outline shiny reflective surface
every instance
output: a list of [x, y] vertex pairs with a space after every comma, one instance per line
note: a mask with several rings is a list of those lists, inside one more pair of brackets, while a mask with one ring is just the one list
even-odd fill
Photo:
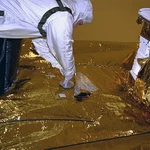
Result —
[[[69, 90], [65, 90], [59, 87], [59, 81], [63, 78], [57, 69], [52, 68], [50, 64], [37, 55], [35, 55], [29, 51], [30, 44], [30, 40], [25, 40], [22, 46], [18, 76], [15, 83], [11, 88], [10, 92], [0, 97], [0, 133], [1, 137], [0, 142], [0, 148], [3, 150], [21, 150], [41, 150], [51, 148], [74, 150], [72, 149], [93, 150], [101, 149], [104, 150], [143, 150], [150, 149], [150, 134], [149, 115], [142, 108], [138, 106], [136, 101], [133, 100], [128, 93], [128, 70], [124, 69], [123, 63], [128, 56], [137, 49], [137, 43], [102, 42], [96, 41], [76, 41], [74, 45], [74, 52], [76, 63], [77, 71], [81, 72], [86, 75], [95, 86], [100, 89], [96, 92], [92, 93], [91, 97], [81, 102], [76, 101], [73, 96], [73, 89]], [[60, 97], [60, 94], [65, 96]]]

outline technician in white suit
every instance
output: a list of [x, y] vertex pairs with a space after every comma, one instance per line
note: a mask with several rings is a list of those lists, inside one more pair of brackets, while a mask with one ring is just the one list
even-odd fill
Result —
[[65, 88], [72, 88], [74, 85], [74, 83], [70, 81], [75, 74], [76, 70], [75, 69], [75, 65], [74, 61], [72, 44], [73, 42], [72, 36], [73, 32], [73, 27], [87, 23], [91, 22], [93, 17], [92, 6], [90, 0], [0, 0], [0, 38], [31, 38], [36, 50], [39, 54], [42, 57], [51, 63], [53, 67], [58, 68], [63, 76], [64, 76], [64, 80], [60, 82], [60, 85]]

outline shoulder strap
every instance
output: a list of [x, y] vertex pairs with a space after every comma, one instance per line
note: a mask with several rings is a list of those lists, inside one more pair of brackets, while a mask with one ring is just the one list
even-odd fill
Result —
[[43, 37], [46, 37], [46, 33], [42, 28], [45, 23], [49, 17], [53, 14], [58, 11], [67, 11], [72, 14], [72, 12], [70, 8], [66, 7], [64, 7], [61, 1], [62, 0], [56, 0], [59, 6], [60, 7], [55, 7], [47, 11], [42, 17], [39, 23], [38, 22], [38, 27], [39, 31]]

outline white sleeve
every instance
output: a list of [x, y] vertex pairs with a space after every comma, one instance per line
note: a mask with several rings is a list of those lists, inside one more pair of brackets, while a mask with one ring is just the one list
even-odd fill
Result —
[[65, 12], [63, 12], [61, 17], [55, 19], [48, 24], [46, 28], [47, 37], [47, 41], [50, 51], [53, 55], [62, 68], [60, 71], [61, 71], [62, 75], [63, 75], [69, 80], [72, 78], [75, 72], [75, 66], [73, 53], [73, 49], [72, 45], [74, 41], [73, 41], [72, 37], [73, 31], [73, 17], [69, 14]]
[[57, 68], [61, 70], [62, 68], [55, 58], [50, 51], [48, 46], [47, 43], [46, 39], [42, 38], [34, 38], [36, 39], [32, 39], [32, 43], [34, 44], [36, 50], [40, 56], [46, 60], [51, 63], [52, 67]]

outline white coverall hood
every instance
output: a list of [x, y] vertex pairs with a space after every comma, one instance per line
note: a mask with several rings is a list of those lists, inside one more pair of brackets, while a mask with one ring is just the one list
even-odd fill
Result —
[[92, 21], [93, 17], [93, 12], [92, 5], [90, 1], [91, 0], [76, 0], [76, 2], [75, 11], [73, 15], [74, 17], [74, 24], [75, 26], [77, 22], [81, 19], [83, 20], [83, 23], [90, 23]]
[[150, 8], [143, 8], [139, 9], [139, 10], [138, 14], [142, 17], [146, 19], [148, 21], [150, 21]]

